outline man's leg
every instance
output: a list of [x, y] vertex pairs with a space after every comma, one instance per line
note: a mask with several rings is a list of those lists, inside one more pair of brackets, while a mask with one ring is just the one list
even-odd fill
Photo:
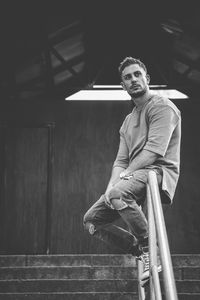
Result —
[[141, 246], [148, 246], [148, 225], [147, 220], [141, 208], [141, 204], [143, 204], [146, 198], [146, 187], [148, 170], [139, 170], [133, 173], [133, 177], [128, 180], [123, 179], [116, 184], [110, 191], [107, 196], [108, 200], [110, 203], [112, 208], [117, 211], [122, 218], [128, 226], [132, 234], [136, 237], [138, 241]]
[[[105, 201], [105, 195], [103, 195], [87, 212], [84, 217], [84, 223], [85, 227], [91, 234], [107, 243], [111, 244], [124, 251], [124, 253], [131, 253], [133, 254], [138, 253], [138, 240], [140, 246], [144, 247], [148, 246], [148, 227], [146, 218], [140, 207], [146, 198], [146, 187], [148, 171], [147, 169], [135, 171], [134, 176], [128, 180], [120, 180], [110, 192]], [[112, 223], [121, 216], [131, 231], [129, 232], [112, 224]], [[158, 173], [158, 183], [161, 184], [162, 176]], [[108, 207], [107, 200], [109, 200], [112, 208]]]
[[118, 211], [110, 208], [105, 202], [105, 195], [102, 195], [98, 201], [87, 211], [84, 217], [84, 223], [85, 229], [89, 231], [90, 234], [106, 243], [111, 245], [121, 250], [125, 253], [131, 253], [136, 255], [138, 250], [137, 241], [131, 233], [124, 229], [111, 223], [120, 218], [120, 215]]
[[[139, 205], [144, 205], [146, 197], [146, 186], [147, 182], [148, 170], [145, 169], [134, 172], [133, 176], [127, 180], [122, 180], [115, 185], [113, 189], [109, 191], [108, 197], [108, 201], [113, 208], [118, 211], [120, 215], [127, 224], [130, 229], [132, 234], [137, 238], [141, 252], [140, 258], [143, 262], [144, 268], [144, 278], [148, 280], [149, 274], [149, 259], [148, 236], [148, 226], [146, 218]], [[157, 174], [158, 180], [158, 184], [161, 184], [162, 178], [161, 174]], [[158, 271], [162, 270], [159, 266]]]
[[[134, 172], [132, 177], [127, 180], [122, 179], [111, 189], [107, 196], [108, 200], [113, 208], [118, 211], [123, 220], [125, 221], [129, 228], [131, 232], [138, 240], [141, 245], [144, 246], [148, 245], [147, 240], [148, 242], [148, 226], [147, 219], [144, 213], [141, 208], [144, 206], [146, 198], [146, 187], [148, 179], [148, 175], [149, 169], [141, 169]], [[157, 173], [158, 184], [160, 185], [162, 180], [162, 176], [158, 171]]]
[[143, 246], [149, 245], [148, 244], [148, 226], [146, 218], [142, 210], [138, 205], [135, 200], [133, 200], [131, 206], [127, 205], [126, 207], [123, 206], [124, 202], [122, 198], [118, 199], [114, 198], [116, 199], [111, 199], [112, 206], [113, 206], [115, 210], [117, 210], [119, 214], [129, 228], [131, 233], [137, 238], [139, 244]]

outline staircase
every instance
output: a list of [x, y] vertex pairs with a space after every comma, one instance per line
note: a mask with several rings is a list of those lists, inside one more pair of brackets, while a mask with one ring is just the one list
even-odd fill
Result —
[[[137, 289], [137, 272], [135, 259], [128, 255], [15, 255], [8, 256], [0, 256], [0, 300], [82, 300], [138, 300]], [[200, 300], [200, 255], [172, 255], [172, 259], [179, 300]]]

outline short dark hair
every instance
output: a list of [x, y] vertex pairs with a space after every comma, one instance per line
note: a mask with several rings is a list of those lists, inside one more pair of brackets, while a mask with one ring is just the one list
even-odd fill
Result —
[[147, 73], [147, 69], [144, 63], [139, 59], [138, 59], [131, 57], [126, 57], [120, 64], [118, 69], [120, 77], [121, 78], [123, 70], [128, 66], [133, 64], [137, 64], [142, 68], [143, 68], [146, 73]]

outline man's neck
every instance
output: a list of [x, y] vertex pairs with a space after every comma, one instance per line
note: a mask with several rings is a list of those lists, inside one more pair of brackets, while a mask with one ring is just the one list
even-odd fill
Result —
[[132, 97], [132, 101], [133, 101], [137, 108], [142, 107], [149, 99], [152, 95], [150, 92], [151, 91], [147, 91], [145, 94], [140, 97], [135, 97], [137, 98]]

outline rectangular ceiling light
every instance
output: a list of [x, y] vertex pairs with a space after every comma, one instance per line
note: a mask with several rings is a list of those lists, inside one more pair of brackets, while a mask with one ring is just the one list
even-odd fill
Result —
[[[94, 84], [93, 89], [122, 89], [122, 86], [120, 85], [95, 85]], [[168, 86], [166, 85], [149, 85], [150, 88], [165, 88]]]
[[[82, 101], [80, 100], [87, 101], [126, 101], [131, 99], [131, 98], [127, 92], [123, 90], [121, 86], [117, 86], [111, 85], [112, 86], [107, 86], [103, 85], [105, 86], [96, 86], [95, 85], [93, 89], [85, 90], [81, 90], [66, 98], [65, 99], [65, 100], [70, 101]], [[152, 92], [161, 96], [166, 97], [173, 100], [178, 99], [188, 99], [188, 96], [181, 92], [175, 89], [165, 89], [164, 86], [152, 86]], [[150, 88], [151, 90], [151, 85]]]

